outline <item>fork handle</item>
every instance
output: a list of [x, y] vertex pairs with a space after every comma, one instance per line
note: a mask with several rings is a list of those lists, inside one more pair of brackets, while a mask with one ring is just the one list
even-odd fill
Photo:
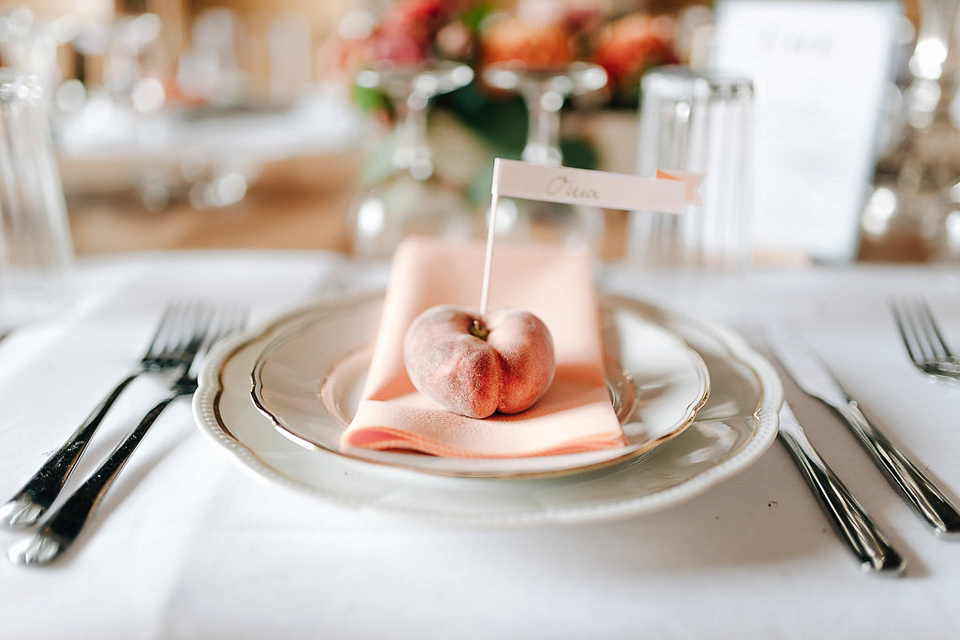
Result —
[[71, 546], [83, 530], [84, 526], [135, 449], [165, 408], [183, 394], [176, 394], [168, 397], [158, 403], [145, 415], [137, 426], [113, 451], [101, 465], [53, 514], [33, 537], [11, 550], [11, 560], [23, 564], [45, 564], [57, 558]]
[[857, 437], [893, 486], [899, 490], [916, 513], [931, 526], [936, 534], [960, 535], [960, 511], [934, 482], [869, 420], [854, 400], [845, 405], [837, 408], [839, 413], [848, 423]]
[[834, 528], [857, 558], [863, 571], [873, 571], [886, 575], [901, 575], [906, 563], [889, 542], [886, 537], [843, 483], [826, 464], [803, 433], [788, 432], [781, 430], [778, 434]]
[[127, 376], [114, 387], [61, 447], [53, 453], [19, 491], [5, 504], [0, 509], [0, 521], [11, 528], [24, 528], [33, 525], [58, 497], [68, 477], [100, 424], [109, 410], [127, 386], [144, 372], [138, 371]]

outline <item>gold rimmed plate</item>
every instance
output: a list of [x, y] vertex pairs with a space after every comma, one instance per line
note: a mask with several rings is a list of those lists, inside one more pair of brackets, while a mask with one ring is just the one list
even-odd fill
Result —
[[[576, 473], [636, 457], [683, 432], [709, 397], [709, 373], [701, 356], [673, 332], [635, 315], [605, 315], [604, 340], [607, 388], [626, 437], [626, 446], [583, 453], [515, 458], [453, 458], [340, 446], [340, 438], [357, 409], [371, 360], [376, 324], [342, 312], [338, 305], [327, 305], [297, 312], [275, 322], [253, 338], [264, 346], [252, 369], [252, 401], [280, 432], [299, 444], [353, 460], [400, 469], [447, 476], [517, 478]], [[374, 320], [380, 315], [374, 304], [357, 302], [360, 307], [369, 307]]]
[[[638, 318], [674, 332], [701, 356], [708, 369], [711, 382], [710, 396], [693, 423], [672, 439], [627, 462], [558, 477], [514, 479], [459, 478], [399, 470], [389, 466], [370, 464], [295, 443], [258, 410], [250, 394], [253, 368], [264, 352], [263, 329], [223, 341], [206, 360], [193, 402], [194, 417], [202, 433], [255, 477], [330, 503], [376, 513], [444, 524], [499, 526], [566, 524], [602, 521], [656, 512], [686, 501], [747, 468], [761, 457], [776, 437], [782, 393], [780, 380], [772, 366], [736, 334], [716, 324], [627, 298], [607, 296], [603, 298], [605, 332], [615, 332], [624, 318]], [[332, 322], [358, 325], [373, 333], [379, 321], [380, 298], [362, 298], [328, 306]], [[311, 308], [280, 320], [309, 319], [317, 310]]]

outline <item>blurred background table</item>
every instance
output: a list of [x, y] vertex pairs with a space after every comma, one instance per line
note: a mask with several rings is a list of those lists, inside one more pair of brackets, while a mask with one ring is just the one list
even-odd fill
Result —
[[345, 213], [358, 181], [362, 162], [361, 154], [352, 152], [333, 156], [319, 156], [280, 162], [268, 166], [241, 202], [215, 209], [199, 209], [188, 201], [177, 202], [160, 212], [152, 213], [146, 210], [134, 193], [128, 193], [107, 198], [92, 196], [78, 196], [68, 199], [72, 229], [77, 254], [84, 255], [126, 251], [213, 248], [321, 249], [343, 252], [349, 250]]
[[[346, 89], [357, 65], [358, 43], [367, 46], [374, 19], [401, 5], [406, 12], [433, 12], [431, 1], [358, 2], [279, 0], [268, 5], [241, 0], [32, 0], [0, 6], [0, 64], [28, 64], [57, 90], [54, 100], [58, 119], [105, 95], [116, 104], [149, 115], [159, 109], [252, 102], [287, 105], [324, 83]], [[477, 5], [483, 12], [456, 17], [454, 27], [470, 26], [483, 41], [480, 55], [461, 29], [439, 29], [428, 45], [480, 67], [500, 58], [540, 56], [549, 65], [573, 41], [589, 40], [589, 57], [604, 67], [611, 81], [599, 96], [589, 96], [566, 108], [561, 138], [564, 164], [631, 172], [635, 170], [638, 77], [646, 70], [665, 63], [702, 64], [709, 39], [713, 3], [685, 0], [544, 3], [533, 0], [497, 0]], [[64, 174], [76, 251], [79, 256], [124, 251], [191, 248], [276, 248], [350, 250], [349, 206], [364, 179], [377, 135], [365, 135], [357, 144], [334, 152], [264, 162], [236, 203], [204, 207], [179, 196], [152, 207], [137, 191], [100, 194], [71, 189], [74, 168], [65, 163]], [[440, 105], [441, 136], [447, 136], [455, 153], [498, 155], [524, 141], [526, 113], [501, 95], [470, 106], [477, 95], [466, 94]], [[905, 212], [899, 203], [865, 212], [858, 259], [862, 261], [924, 262], [932, 258], [928, 215]], [[898, 83], [902, 88], [920, 73], [905, 62], [926, 38], [935, 37], [931, 15], [950, 21], [950, 3], [906, 1]], [[610, 259], [624, 255], [626, 221], [623, 213], [609, 212], [601, 254]], [[381, 45], [397, 45], [379, 53], [392, 60], [409, 54], [403, 31], [394, 25]], [[951, 92], [954, 46], [936, 64], [941, 90]], [[903, 168], [900, 148], [881, 167], [887, 176]], [[950, 183], [956, 167], [938, 165], [937, 184]], [[935, 192], [924, 186], [917, 205], [926, 211]], [[436, 165], [445, 170], [450, 148], [438, 149]], [[384, 124], [384, 109], [373, 108], [371, 122]], [[472, 123], [450, 129], [450, 114]], [[934, 131], [933, 138], [945, 139], [925, 124], [917, 130]]]
[[[148, 212], [134, 192], [108, 197], [76, 195], [67, 199], [76, 253], [81, 256], [119, 252], [179, 249], [317, 249], [349, 253], [349, 231], [346, 216], [350, 201], [356, 192], [363, 166], [363, 154], [358, 148], [340, 154], [300, 158], [268, 165], [240, 202], [220, 208], [198, 208], [188, 201], [178, 201], [159, 213]], [[623, 212], [609, 212], [603, 256], [614, 258], [622, 256], [624, 251], [626, 216]]]

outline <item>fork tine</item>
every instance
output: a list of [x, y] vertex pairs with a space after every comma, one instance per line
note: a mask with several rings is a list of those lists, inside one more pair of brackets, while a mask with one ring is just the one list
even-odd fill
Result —
[[170, 366], [175, 363], [175, 352], [181, 338], [184, 319], [189, 312], [192, 303], [185, 301], [171, 301], [164, 309], [156, 331], [142, 360], [145, 367], [152, 368], [162, 368]]
[[169, 357], [174, 361], [176, 365], [181, 367], [189, 364], [202, 342], [210, 327], [215, 311], [208, 305], [198, 302], [192, 302], [185, 307], [184, 314], [180, 317], [176, 331], [176, 339], [170, 346]]
[[938, 360], [938, 354], [935, 343], [931, 339], [931, 335], [923, 319], [919, 299], [911, 299], [907, 307], [909, 320], [917, 347], [921, 355], [921, 360], [925, 365]]
[[143, 361], [146, 365], [156, 368], [164, 368], [177, 365], [183, 362], [184, 356], [183, 351], [196, 325], [201, 322], [203, 313], [208, 312], [204, 303], [193, 301], [173, 301], [165, 308], [159, 324], [157, 332], [151, 342]]
[[900, 335], [910, 359], [916, 367], [921, 367], [924, 361], [924, 357], [920, 349], [915, 328], [902, 303], [895, 301], [891, 303], [891, 309]]
[[206, 355], [218, 342], [233, 333], [243, 328], [247, 322], [248, 310], [243, 306], [227, 306], [221, 308], [214, 319], [202, 347], [194, 360], [194, 368], [199, 366]]
[[917, 312], [920, 317], [931, 346], [937, 351], [936, 347], [939, 347], [939, 353], [945, 358], [952, 358], [953, 355], [943, 336], [928, 304], [923, 300], [917, 300]]
[[929, 304], [919, 297], [890, 302], [896, 324], [909, 356], [915, 366], [926, 374], [955, 380], [960, 378], [960, 361], [953, 354], [942, 333]]
[[182, 302], [176, 301], [171, 301], [165, 307], [158, 322], [155, 332], [152, 337], [146, 351], [145, 359], [150, 359], [159, 353], [159, 348], [161, 344], [161, 340], [166, 340], [170, 332], [170, 329], [176, 316], [181, 312]]

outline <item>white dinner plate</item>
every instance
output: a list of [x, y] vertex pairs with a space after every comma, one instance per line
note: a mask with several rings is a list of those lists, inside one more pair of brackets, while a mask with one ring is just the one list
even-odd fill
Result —
[[673, 333], [638, 316], [623, 316], [605, 343], [607, 388], [626, 437], [626, 446], [572, 454], [510, 458], [454, 458], [341, 446], [340, 439], [355, 414], [362, 394], [374, 347], [369, 324], [356, 322], [349, 312], [344, 316], [336, 304], [288, 314], [249, 338], [263, 349], [254, 365], [252, 396], [255, 404], [281, 431], [296, 443], [373, 463], [436, 474], [466, 477], [518, 477], [572, 473], [617, 462], [646, 452], [682, 432], [691, 423], [709, 395], [709, 374], [701, 356]]
[[[343, 505], [440, 522], [499, 526], [593, 521], [651, 512], [685, 501], [752, 464], [775, 439], [782, 387], [774, 369], [739, 337], [719, 326], [630, 299], [608, 296], [603, 299], [604, 342], [630, 350], [629, 327], [641, 322], [659, 326], [679, 336], [700, 355], [708, 369], [711, 386], [709, 398], [688, 429], [644, 455], [600, 468], [558, 477], [512, 479], [447, 477], [372, 463], [297, 444], [282, 433], [256, 406], [250, 394], [254, 369], [265, 348], [262, 330], [235, 337], [221, 344], [207, 359], [192, 406], [199, 428], [255, 475]], [[309, 323], [322, 307], [337, 322], [369, 336], [376, 332], [383, 299], [377, 295], [303, 310], [298, 317]], [[330, 340], [327, 349], [336, 350], [335, 340]]]

